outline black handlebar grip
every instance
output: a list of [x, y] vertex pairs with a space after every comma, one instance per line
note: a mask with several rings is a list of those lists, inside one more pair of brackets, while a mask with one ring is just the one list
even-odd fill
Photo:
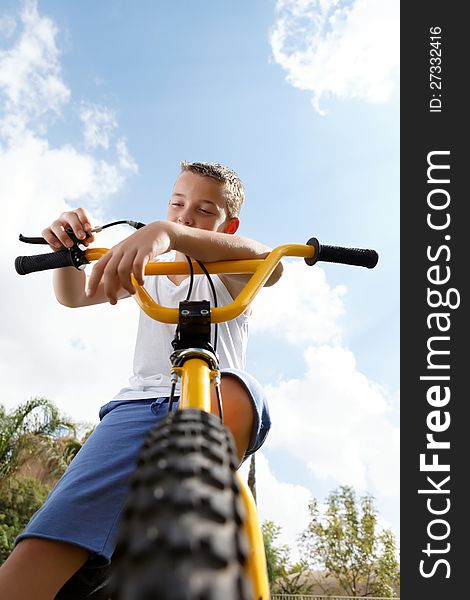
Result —
[[309, 259], [305, 259], [308, 265], [312, 265], [319, 261], [346, 264], [357, 266], [365, 267], [370, 269], [376, 267], [378, 260], [378, 253], [374, 250], [370, 249], [352, 248], [341, 247], [325, 245], [320, 244], [316, 238], [311, 238], [306, 245], [311, 245], [315, 247], [315, 253], [313, 258]]
[[15, 268], [18, 274], [23, 275], [34, 272], [70, 266], [74, 266], [74, 262], [72, 254], [69, 250], [61, 250], [61, 251], [49, 253], [30, 256], [18, 256], [15, 260]]

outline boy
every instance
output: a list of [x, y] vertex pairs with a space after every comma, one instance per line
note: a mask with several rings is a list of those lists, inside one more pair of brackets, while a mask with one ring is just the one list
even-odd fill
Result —
[[[128, 481], [147, 431], [166, 413], [169, 391], [169, 356], [175, 327], [158, 323], [141, 313], [134, 360], [134, 375], [113, 400], [101, 408], [99, 424], [41, 508], [33, 517], [24, 532], [18, 537], [15, 549], [0, 570], [0, 597], [12, 600], [30, 600], [33, 590], [35, 600], [51, 600], [77, 571], [102, 567], [109, 563], [114, 547], [118, 519], [126, 494]], [[71, 267], [54, 271], [54, 291], [59, 302], [70, 307], [79, 307], [108, 301], [112, 304], [135, 293], [130, 273], [143, 285], [145, 264], [158, 256], [173, 249], [177, 261], [185, 260], [185, 255], [206, 262], [231, 259], [264, 258], [270, 249], [256, 241], [234, 235], [239, 227], [238, 214], [244, 198], [243, 184], [232, 170], [216, 163], [183, 163], [168, 206], [167, 219], [149, 224], [115, 246], [95, 264], [88, 282], [85, 274]], [[247, 337], [247, 314], [219, 326], [219, 353], [222, 372], [222, 393], [225, 424], [232, 432], [240, 462], [262, 445], [270, 426], [269, 413], [259, 385], [251, 376], [243, 372]], [[42, 235], [54, 250], [73, 245], [65, 229], [70, 226], [78, 238], [84, 240], [86, 232], [93, 228], [85, 209], [63, 213]], [[146, 288], [163, 306], [175, 306], [187, 296], [188, 276], [148, 277]], [[228, 304], [242, 288], [248, 276], [221, 275], [213, 278], [221, 304]], [[210, 299], [210, 291], [205, 277], [197, 275], [191, 299]], [[279, 266], [266, 285], [272, 285], [280, 276], [283, 269]], [[212, 411], [218, 414], [217, 401], [212, 397]], [[85, 243], [93, 242], [92, 235]]]

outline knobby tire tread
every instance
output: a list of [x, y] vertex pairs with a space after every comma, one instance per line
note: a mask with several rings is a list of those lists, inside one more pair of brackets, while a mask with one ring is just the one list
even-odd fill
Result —
[[123, 515], [116, 551], [113, 556], [113, 569], [110, 590], [112, 600], [254, 600], [243, 569], [247, 559], [248, 547], [243, 531], [244, 509], [236, 476], [237, 461], [231, 434], [214, 415], [191, 409], [171, 413], [151, 430], [142, 448]]

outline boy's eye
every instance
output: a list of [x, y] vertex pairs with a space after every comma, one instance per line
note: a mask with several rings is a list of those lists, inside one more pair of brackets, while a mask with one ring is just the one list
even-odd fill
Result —
[[200, 208], [199, 211], [206, 214], [212, 214], [211, 212], [203, 208]]

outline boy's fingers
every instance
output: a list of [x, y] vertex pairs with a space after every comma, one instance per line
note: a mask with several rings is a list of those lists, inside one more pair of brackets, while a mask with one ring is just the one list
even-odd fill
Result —
[[111, 291], [108, 295], [108, 299], [110, 303], [110, 304], [114, 305], [117, 303], [118, 299], [118, 291], [120, 288], [120, 281], [118, 275], [116, 274], [112, 283], [112, 286]]
[[89, 224], [89, 220], [83, 209], [76, 209], [75, 211], [71, 211], [67, 214], [66, 212], [68, 224], [72, 229], [75, 235], [78, 239], [83, 240], [86, 238], [86, 232], [85, 225]]
[[93, 296], [96, 292], [99, 284], [103, 277], [103, 274], [106, 267], [111, 258], [111, 252], [109, 252], [99, 259], [93, 267], [92, 272], [89, 279], [87, 283], [87, 287], [86, 294], [89, 297]]
[[131, 274], [133, 270], [135, 259], [137, 253], [137, 249], [128, 251], [122, 256], [117, 268], [117, 272], [119, 276], [120, 285], [131, 294], [135, 294], [136, 291], [131, 278]]
[[138, 253], [134, 261], [133, 270], [134, 275], [138, 284], [140, 285], [144, 285], [145, 267], [150, 258], [142, 254]]
[[82, 241], [85, 245], [89, 245], [95, 241], [95, 236], [92, 230], [93, 228], [92, 224], [90, 219], [86, 218], [81, 218], [81, 224], [74, 232], [78, 239]]
[[53, 222], [50, 229], [55, 236], [61, 243], [65, 247], [69, 248], [73, 246], [73, 241], [67, 231], [70, 227], [78, 239], [84, 239], [86, 235], [82, 228], [81, 223], [75, 213], [64, 213], [61, 218]]
[[92, 234], [88, 234], [86, 238], [82, 240], [82, 242], [86, 247], [95, 241], [95, 236]]
[[[121, 276], [119, 270], [119, 266], [123, 258], [122, 249], [118, 247], [116, 251], [110, 251], [111, 256], [104, 269], [103, 274], [104, 293], [111, 303], [112, 304], [116, 304], [117, 300], [117, 291], [121, 286]], [[124, 272], [122, 276], [124, 279]], [[130, 281], [130, 274], [129, 279]]]
[[58, 250], [63, 249], [63, 245], [52, 231], [51, 228], [48, 228], [43, 230], [41, 235], [46, 241], [49, 245], [49, 246], [55, 250]]
[[138, 249], [131, 246], [121, 245], [112, 249], [95, 264], [88, 282], [87, 293], [89, 297], [95, 294], [99, 284], [102, 280], [104, 294], [111, 304], [116, 304], [118, 297], [118, 293], [121, 288], [133, 295], [137, 292], [131, 276], [133, 274], [138, 284], [143, 286], [144, 280], [145, 264], [149, 261], [148, 257], [140, 253]]
[[63, 223], [58, 220], [54, 221], [49, 229], [54, 237], [56, 242], [58, 241], [62, 247], [71, 247], [73, 244], [72, 240], [66, 232]]
[[60, 250], [64, 248], [72, 248], [74, 241], [71, 237], [71, 230], [77, 239], [88, 245], [94, 241], [94, 236], [91, 232], [92, 228], [91, 220], [86, 210], [80, 208], [72, 211], [68, 211], [61, 214], [59, 218], [54, 221], [50, 226], [43, 230], [42, 236], [53, 250]]
[[92, 220], [87, 210], [83, 208], [79, 208], [74, 211], [79, 219], [86, 232], [87, 228], [91, 229], [92, 227]]

